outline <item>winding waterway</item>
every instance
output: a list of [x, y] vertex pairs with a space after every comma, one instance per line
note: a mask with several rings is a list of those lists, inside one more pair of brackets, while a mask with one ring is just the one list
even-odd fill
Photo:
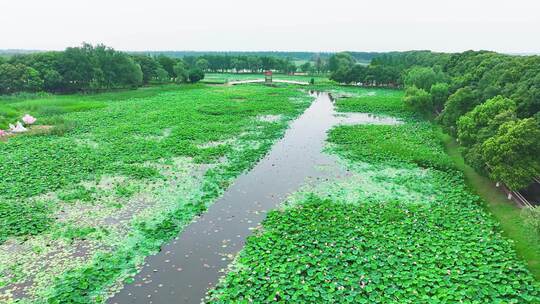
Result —
[[282, 139], [275, 143], [270, 152], [250, 171], [238, 177], [234, 184], [201, 216], [185, 228], [177, 238], [162, 247], [159, 253], [147, 258], [144, 266], [136, 276], [134, 282], [125, 286], [119, 293], [109, 299], [109, 303], [200, 303], [207, 291], [215, 285], [232, 259], [243, 247], [246, 239], [265, 218], [267, 211], [277, 207], [289, 195], [304, 185], [326, 179], [338, 178], [348, 175], [347, 170], [339, 164], [336, 157], [323, 152], [328, 131], [337, 124], [355, 124], [362, 123], [385, 124], [394, 124], [400, 122], [392, 118], [375, 116], [365, 113], [341, 114], [335, 113], [333, 101], [328, 93], [314, 93], [316, 98], [309, 108], [297, 119], [293, 121]]

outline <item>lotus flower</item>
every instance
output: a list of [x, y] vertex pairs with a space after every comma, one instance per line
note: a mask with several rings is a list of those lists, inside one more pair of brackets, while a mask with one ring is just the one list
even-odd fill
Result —
[[25, 114], [22, 119], [24, 123], [24, 124], [29, 125], [30, 125], [36, 122], [37, 119], [34, 117], [28, 114]]
[[2, 137], [7, 136], [7, 132], [1, 129], [0, 130], [0, 137]]
[[22, 133], [27, 131], [27, 129], [23, 126], [21, 122], [17, 122], [16, 125], [12, 125], [12, 124], [9, 125], [10, 129], [10, 132], [15, 133]]

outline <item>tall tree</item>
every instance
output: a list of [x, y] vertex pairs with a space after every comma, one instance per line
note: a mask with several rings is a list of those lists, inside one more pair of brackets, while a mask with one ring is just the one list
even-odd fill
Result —
[[352, 68], [356, 63], [356, 61], [349, 52], [342, 52], [342, 53], [338, 53], [331, 56], [328, 61], [328, 68], [330, 72], [337, 72], [339, 68], [347, 67]]
[[444, 107], [444, 105], [448, 98], [449, 94], [449, 88], [448, 84], [444, 83], [436, 83], [431, 86], [430, 92], [432, 99], [433, 109], [438, 113], [440, 113]]
[[532, 182], [534, 177], [540, 176], [540, 128], [537, 121], [531, 118], [507, 122], [500, 127], [496, 136], [488, 139], [482, 146], [483, 156], [489, 168], [489, 176], [495, 180], [501, 181], [514, 190], [518, 190], [527, 186]]
[[414, 67], [409, 70], [406, 74], [404, 78], [404, 82], [406, 86], [415, 86], [420, 89], [427, 90], [425, 91], [430, 91], [433, 84], [440, 82], [445, 82], [445, 78], [444, 74], [440, 71], [436, 71], [430, 67]]
[[43, 86], [43, 80], [39, 77], [39, 73], [34, 69], [19, 63], [14, 65], [7, 63], [0, 65], [0, 94], [9, 94], [17, 92], [33, 92], [41, 90]]
[[166, 70], [169, 75], [170, 78], [176, 78], [176, 75], [174, 71], [174, 67], [176, 64], [175, 60], [171, 58], [164, 55], [159, 55], [157, 58], [157, 60], [163, 69]]
[[197, 60], [195, 66], [203, 71], [204, 71], [208, 70], [209, 64], [208, 60], [204, 59], [205, 58], [201, 58]]
[[91, 52], [92, 46], [84, 43], [82, 47], [70, 47], [65, 50], [60, 57], [57, 66], [58, 67], [57, 71], [61, 74], [63, 81], [63, 87], [65, 91], [80, 91], [89, 89], [91, 83], [94, 79], [99, 68], [95, 67], [91, 59]]
[[306, 62], [301, 65], [300, 66], [300, 70], [305, 73], [309, 73], [311, 70], [312, 66], [310, 62], [308, 62], [310, 61]]
[[463, 146], [470, 147], [476, 144], [481, 144], [488, 138], [494, 135], [502, 124], [508, 121], [514, 120], [516, 117], [515, 113], [516, 107], [515, 102], [511, 99], [500, 96], [490, 99], [484, 103], [477, 106], [471, 111], [461, 117], [458, 122], [458, 138]]
[[200, 68], [196, 67], [192, 68], [191, 68], [188, 73], [188, 79], [190, 83], [195, 83], [203, 79], [205, 75], [204, 74], [204, 73]]
[[140, 65], [143, 76], [143, 83], [145, 84], [149, 84], [152, 80], [154, 78], [157, 76], [157, 70], [160, 65], [159, 64], [155, 59], [149, 56], [145, 55], [136, 55], [132, 57], [134, 58], [134, 60]]
[[180, 83], [184, 83], [188, 81], [189, 76], [189, 72], [184, 63], [185, 62], [179, 61], [174, 67], [174, 71], [177, 76], [176, 81], [176, 82]]
[[421, 88], [417, 88], [416, 86], [412, 86], [407, 88], [404, 100], [405, 104], [419, 112], [426, 114], [431, 113], [433, 109], [432, 95], [425, 90]]
[[444, 108], [438, 118], [442, 124], [451, 134], [456, 135], [457, 129], [457, 121], [460, 117], [474, 108], [480, 101], [470, 87], [465, 87], [459, 89], [451, 95], [449, 97], [445, 103]]

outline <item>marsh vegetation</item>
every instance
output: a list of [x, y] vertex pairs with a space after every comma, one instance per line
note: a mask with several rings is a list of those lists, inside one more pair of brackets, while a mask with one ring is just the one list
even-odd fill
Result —
[[[66, 50], [0, 58], [0, 95], [0, 121], [0, 130], [20, 120], [37, 131], [0, 135], [0, 301], [11, 303], [102, 303], [136, 280], [148, 257], [177, 241], [191, 224], [257, 165], [282, 180], [284, 197], [262, 191], [273, 203], [258, 212], [246, 242], [223, 257], [229, 267], [217, 286], [209, 291], [205, 300], [214, 303], [335, 303], [535, 303], [540, 301], [537, 279], [540, 275], [537, 209], [522, 210], [507, 199], [493, 183], [500, 180], [516, 191], [530, 184], [539, 173], [540, 133], [536, 74], [539, 60], [534, 56], [516, 57], [487, 52], [452, 54], [413, 52], [382, 54], [339, 54], [309, 58], [296, 65], [291, 58], [261, 54], [235, 55], [207, 54], [180, 57], [121, 53], [105, 47], [86, 45]], [[261, 78], [260, 71], [273, 70], [276, 79], [310, 82], [307, 86], [279, 83], [230, 86], [231, 81]], [[292, 142], [283, 139], [303, 112], [310, 119], [311, 127]], [[309, 91], [327, 92], [332, 96], [319, 116], [311, 111], [321, 105]], [[245, 190], [235, 207], [257, 205], [253, 188]], [[357, 56], [374, 56], [370, 64], [359, 64]], [[272, 157], [272, 147], [281, 148], [279, 161]], [[179, 273], [183, 272], [170, 257], [163, 257]], [[316, 147], [312, 161], [302, 150]]]

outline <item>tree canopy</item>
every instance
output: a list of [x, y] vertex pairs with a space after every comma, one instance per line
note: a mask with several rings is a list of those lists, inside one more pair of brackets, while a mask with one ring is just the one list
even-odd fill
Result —
[[531, 118], [506, 122], [502, 125], [495, 136], [489, 138], [483, 144], [482, 150], [483, 156], [489, 168], [489, 174], [493, 179], [502, 181], [512, 189], [518, 189], [526, 187], [532, 182], [534, 177], [540, 176], [540, 130], [538, 126], [538, 122]]
[[[122, 88], [134, 88], [154, 82], [161, 83], [174, 81], [181, 82], [188, 82], [187, 70], [192, 67], [186, 67], [184, 62], [177, 58], [172, 58], [162, 55], [155, 57], [137, 54], [132, 55], [101, 45], [94, 46], [86, 43], [79, 47], [70, 47], [61, 52], [47, 52], [17, 55], [0, 61], [0, 94], [10, 94], [20, 92], [31, 92], [44, 91], [56, 93], [65, 93], [81, 91], [95, 91]], [[205, 67], [205, 59], [200, 59], [197, 63], [201, 66]], [[183, 73], [178, 70], [177, 65], [185, 66]], [[192, 79], [203, 79], [200, 75]]]
[[[384, 54], [373, 59], [367, 70], [379, 67], [398, 70], [392, 80], [406, 88], [404, 102], [418, 112], [435, 116], [445, 130], [458, 138], [463, 148], [466, 161], [479, 171], [488, 174], [494, 179], [505, 182], [511, 189], [517, 189], [527, 186], [535, 175], [539, 175], [537, 169], [540, 156], [536, 145], [529, 141], [540, 132], [540, 56], [515, 56], [486, 51], [469, 51], [461, 53], [445, 54], [426, 51], [413, 51]], [[377, 84], [384, 84], [380, 75], [376, 79]]]
[[404, 84], [407, 86], [416, 86], [416, 87], [427, 91], [431, 90], [432, 85], [439, 82], [444, 82], [446, 77], [441, 71], [436, 71], [430, 67], [423, 67], [417, 66], [412, 68], [405, 74], [404, 79]]

